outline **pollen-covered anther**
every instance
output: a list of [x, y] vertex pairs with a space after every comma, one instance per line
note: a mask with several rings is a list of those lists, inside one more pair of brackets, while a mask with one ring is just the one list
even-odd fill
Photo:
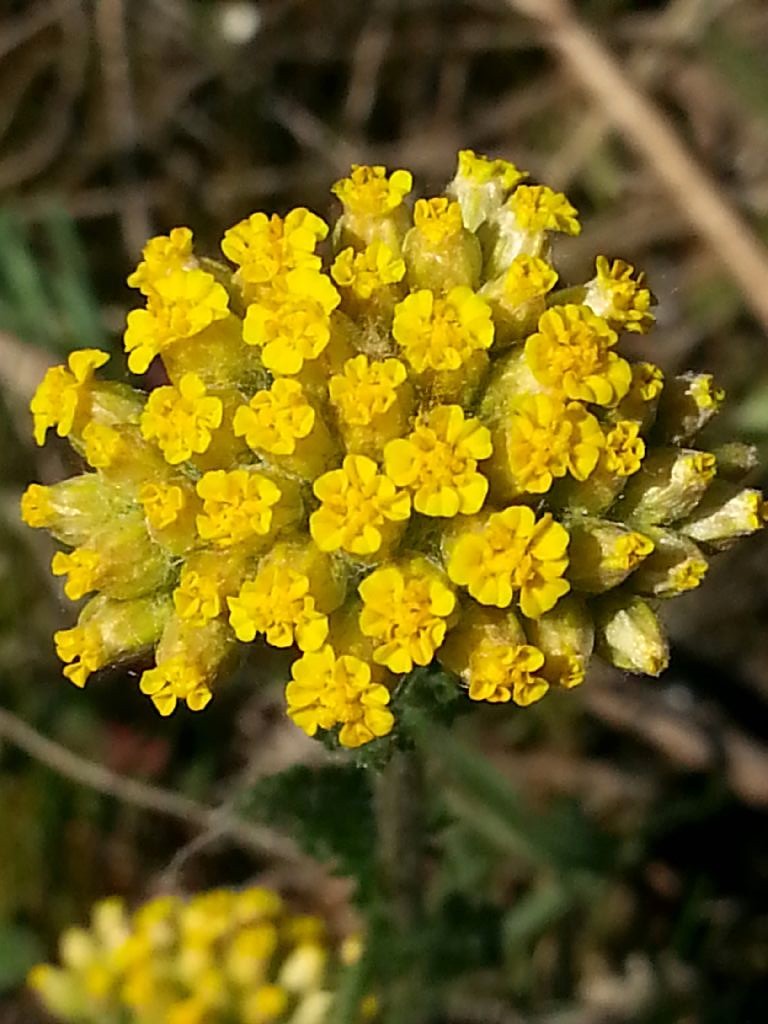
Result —
[[428, 665], [442, 643], [456, 604], [455, 594], [442, 572], [424, 558], [416, 557], [408, 560], [380, 567], [363, 580], [358, 589], [363, 602], [363, 608], [360, 614], [360, 630], [374, 641], [374, 661], [398, 673], [410, 671], [414, 665]]
[[488, 458], [492, 452], [490, 431], [474, 418], [467, 418], [459, 405], [435, 406], [419, 417], [409, 437], [389, 441], [384, 452], [386, 473], [395, 484], [412, 492], [415, 511], [434, 517], [452, 517], [460, 513], [469, 515], [477, 513], [483, 505], [488, 489], [488, 480], [477, 468], [479, 462]]
[[354, 555], [366, 556], [375, 554], [397, 535], [399, 525], [409, 519], [411, 502], [407, 492], [397, 489], [391, 480], [379, 472], [376, 463], [370, 458], [360, 455], [346, 455], [341, 468], [329, 471], [315, 481], [314, 492], [321, 505], [309, 518], [310, 533], [321, 551], [343, 550]]

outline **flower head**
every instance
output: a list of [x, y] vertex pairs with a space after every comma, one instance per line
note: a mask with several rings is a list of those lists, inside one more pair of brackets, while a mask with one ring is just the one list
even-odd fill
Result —
[[324, 644], [328, 634], [328, 617], [316, 608], [315, 599], [310, 592], [311, 583], [307, 575], [290, 568], [273, 564], [262, 567], [255, 577], [244, 581], [237, 596], [229, 597], [230, 622], [237, 638], [244, 642], [253, 641], [257, 633], [264, 634], [268, 643], [275, 647], [284, 648], [296, 643], [302, 651], [316, 651]]
[[330, 315], [340, 301], [340, 296], [328, 278], [320, 272], [308, 268], [289, 271], [283, 280], [248, 306], [243, 328], [243, 339], [248, 344], [261, 347], [264, 364], [273, 373], [281, 375], [294, 375], [299, 373], [306, 362], [317, 359], [325, 349], [330, 339]]
[[585, 306], [568, 305], [553, 307], [544, 312], [539, 320], [538, 331], [526, 339], [525, 354], [529, 367], [539, 382], [569, 398], [606, 406], [614, 405], [628, 392], [631, 382], [631, 369], [629, 364], [611, 350], [618, 340], [616, 332], [602, 319]]
[[250, 284], [266, 285], [279, 276], [295, 269], [318, 270], [322, 261], [315, 251], [316, 245], [328, 235], [328, 228], [323, 220], [305, 208], [292, 209], [284, 218], [274, 214], [255, 213], [225, 232], [221, 245], [224, 255], [238, 266], [241, 279]]
[[461, 208], [458, 202], [452, 201], [445, 197], [437, 197], [429, 199], [420, 199], [416, 201], [414, 208], [414, 225], [432, 247], [440, 247], [463, 230]]
[[161, 715], [165, 716], [171, 715], [179, 701], [183, 701], [191, 711], [200, 711], [212, 700], [212, 693], [202, 673], [195, 663], [186, 659], [183, 655], [177, 655], [144, 672], [140, 681], [141, 692], [151, 697], [153, 703]]
[[66, 576], [67, 580], [64, 586], [64, 592], [70, 600], [76, 601], [97, 588], [99, 581], [102, 564], [101, 556], [97, 550], [80, 547], [68, 554], [60, 551], [54, 554], [51, 564], [51, 572], [57, 576]]
[[347, 247], [338, 254], [331, 268], [331, 275], [338, 286], [350, 290], [358, 299], [368, 300], [377, 292], [399, 282], [404, 278], [406, 269], [404, 260], [386, 243], [380, 240], [375, 240], [357, 253], [353, 247]]
[[492, 159], [482, 155], [478, 155], [471, 149], [460, 150], [458, 157], [458, 176], [476, 185], [483, 185], [496, 180], [504, 190], [510, 190], [527, 176], [527, 172], [521, 172], [512, 162], [502, 159]]
[[460, 514], [474, 514], [482, 508], [488, 489], [488, 479], [477, 470], [478, 462], [488, 458], [492, 451], [490, 431], [474, 418], [467, 418], [459, 405], [434, 406], [418, 418], [413, 432], [406, 438], [391, 440], [384, 451], [386, 473], [395, 484], [412, 491], [415, 511], [429, 516], [450, 517]]
[[412, 188], [412, 175], [406, 170], [395, 170], [388, 178], [386, 168], [382, 166], [353, 165], [349, 176], [338, 181], [332, 187], [332, 191], [349, 211], [358, 216], [380, 217], [390, 213], [399, 207]]
[[248, 405], [237, 409], [233, 422], [235, 434], [244, 438], [251, 449], [277, 455], [290, 455], [295, 452], [297, 441], [307, 438], [312, 432], [316, 418], [315, 410], [308, 400], [301, 384], [293, 379], [277, 378], [268, 390], [259, 391], [251, 399]]
[[490, 308], [485, 301], [465, 286], [458, 286], [451, 289], [444, 298], [435, 296], [431, 291], [424, 289], [411, 294], [396, 307], [393, 328], [393, 334], [410, 366], [418, 373], [430, 370], [458, 370], [474, 352], [487, 350], [492, 343], [494, 331]]
[[640, 469], [646, 448], [644, 440], [640, 435], [639, 426], [636, 422], [629, 420], [619, 420], [606, 435], [603, 456], [603, 464], [608, 471], [622, 477], [629, 476], [636, 472]]
[[512, 506], [500, 512], [492, 513], [478, 524], [460, 530], [449, 546], [446, 571], [453, 582], [467, 587], [470, 595], [482, 604], [504, 608], [510, 606], [517, 595], [523, 615], [535, 619], [553, 607], [570, 588], [568, 581], [562, 578], [568, 564], [566, 553], [569, 539], [567, 530], [548, 513], [538, 519], [528, 506]]
[[107, 657], [102, 640], [100, 631], [96, 626], [85, 623], [66, 630], [59, 630], [54, 636], [57, 655], [65, 665], [63, 673], [73, 684], [81, 688], [85, 686], [88, 677], [106, 663]]
[[516, 256], [510, 265], [503, 279], [503, 294], [508, 305], [514, 307], [523, 305], [534, 299], [543, 298], [555, 286], [558, 276], [549, 263], [541, 258], [522, 253]]
[[546, 394], [536, 394], [520, 397], [511, 409], [503, 444], [506, 468], [518, 492], [541, 494], [548, 492], [555, 479], [569, 474], [577, 480], [586, 480], [596, 467], [604, 443], [603, 434], [597, 419], [578, 402], [565, 402], [559, 397]]
[[216, 470], [206, 472], [197, 484], [197, 493], [203, 500], [203, 513], [197, 517], [197, 527], [201, 538], [216, 547], [225, 548], [268, 535], [272, 529], [276, 508], [283, 497], [283, 491], [273, 480], [261, 473], [244, 469], [237, 469], [232, 471]]
[[635, 268], [630, 264], [618, 258], [611, 263], [603, 256], [598, 256], [596, 262], [596, 277], [587, 285], [585, 302], [593, 311], [607, 320], [615, 329], [644, 334], [653, 328], [655, 319], [650, 310], [652, 299], [649, 289], [643, 286], [644, 275], [640, 273], [635, 277]]
[[32, 528], [44, 528], [52, 524], [55, 516], [55, 511], [49, 487], [33, 483], [28, 486], [21, 498], [20, 509], [22, 521]]
[[468, 677], [470, 699], [478, 701], [486, 701], [494, 703], [512, 701], [521, 706], [527, 706], [541, 699], [549, 689], [549, 684], [543, 676], [538, 674], [544, 664], [545, 656], [537, 647], [527, 644], [512, 645], [499, 643], [486, 643], [480, 645], [470, 656]]
[[169, 464], [177, 465], [188, 460], [195, 454], [202, 454], [209, 448], [215, 431], [221, 426], [223, 415], [223, 405], [221, 399], [209, 394], [204, 384], [196, 374], [188, 373], [182, 377], [178, 387], [162, 386], [151, 392], [140, 420], [141, 431], [144, 438], [157, 444]]
[[326, 645], [316, 652], [305, 653], [292, 667], [292, 681], [286, 686], [286, 698], [289, 716], [307, 735], [314, 736], [319, 729], [329, 730], [340, 724], [339, 741], [343, 747], [356, 748], [376, 738], [387, 735], [393, 728], [394, 718], [388, 707], [390, 695], [385, 685], [373, 681], [370, 666], [365, 662], [351, 655], [336, 655], [331, 645]]
[[376, 463], [364, 455], [346, 455], [342, 467], [325, 473], [314, 482], [314, 493], [322, 505], [309, 517], [310, 532], [316, 544], [322, 551], [334, 551], [342, 549], [352, 554], [364, 556], [379, 552], [392, 530], [392, 526], [407, 520], [410, 514], [410, 500], [407, 492], [399, 491], [389, 478], [379, 473]]
[[521, 231], [532, 234], [547, 231], [556, 231], [571, 235], [578, 235], [581, 229], [576, 210], [563, 194], [542, 185], [519, 185], [512, 194], [507, 203], [507, 209], [513, 214], [517, 226]]
[[341, 373], [331, 377], [329, 383], [329, 397], [344, 421], [349, 425], [368, 426], [377, 418], [388, 412], [397, 402], [399, 392], [407, 377], [407, 372], [403, 362], [393, 358], [374, 362], [362, 353], [344, 362]]
[[456, 606], [455, 594], [442, 572], [425, 559], [416, 557], [404, 562], [381, 566], [365, 578], [357, 588], [364, 604], [359, 619], [361, 632], [372, 639], [374, 644], [373, 659], [396, 673], [409, 672], [415, 665], [428, 665], [443, 641], [449, 620]]
[[187, 495], [180, 485], [158, 482], [146, 482], [139, 490], [138, 497], [149, 525], [158, 531], [164, 529], [175, 523], [187, 506]]
[[157, 236], [147, 242], [142, 252], [142, 260], [134, 271], [127, 279], [127, 284], [148, 296], [154, 291], [156, 282], [174, 271], [192, 269], [196, 264], [192, 249], [193, 236], [192, 231], [184, 227], [178, 227], [171, 230], [168, 236]]
[[36, 443], [43, 446], [49, 428], [56, 428], [57, 435], [64, 437], [70, 434], [77, 420], [83, 413], [94, 371], [105, 364], [109, 359], [108, 353], [95, 349], [83, 349], [70, 353], [66, 365], [49, 368], [31, 400], [30, 407], [34, 421], [34, 435]]

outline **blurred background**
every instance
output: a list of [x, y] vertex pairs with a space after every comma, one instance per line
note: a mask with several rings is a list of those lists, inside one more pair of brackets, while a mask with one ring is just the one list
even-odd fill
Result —
[[[550, 30], [498, 0], [0, 0], [0, 1022], [43, 1021], [21, 986], [28, 966], [51, 953], [60, 928], [85, 919], [92, 900], [116, 892], [132, 903], [161, 891], [271, 879], [344, 917], [354, 886], [337, 876], [357, 871], [366, 853], [365, 820], [330, 822], [339, 786], [366, 807], [360, 777], [300, 735], [283, 717], [278, 666], [261, 666], [223, 691], [205, 714], [160, 719], [126, 670], [102, 673], [82, 696], [61, 677], [50, 634], [73, 618], [48, 570], [51, 547], [18, 522], [18, 496], [29, 481], [53, 482], [73, 468], [64, 447], [33, 448], [27, 404], [44, 368], [78, 346], [120, 349], [121, 324], [134, 299], [124, 283], [147, 237], [185, 223], [212, 255], [224, 228], [251, 212], [308, 205], [324, 216], [332, 210], [329, 187], [354, 161], [412, 168], [420, 190], [438, 190], [452, 176], [459, 147], [505, 157], [568, 195], [582, 214], [582, 236], [558, 244], [563, 279], [587, 280], [597, 252], [642, 266], [658, 299], [658, 326], [642, 349], [668, 372], [683, 367], [715, 373], [731, 400], [713, 435], [752, 441], [768, 456], [768, 348], [755, 297], [768, 295], [768, 276], [734, 272], [733, 231], [768, 241], [768, 4], [763, 0], [581, 0], [572, 7], [675, 133], [731, 218], [722, 248], [705, 240], [681, 190], [669, 189], [646, 131], [644, 149], [584, 87], [589, 70], [561, 60]], [[446, 924], [434, 947], [454, 1024], [598, 1024], [605, 1021], [759, 1024], [768, 1014], [768, 538], [758, 537], [715, 562], [708, 585], [673, 603], [673, 667], [657, 682], [597, 671], [587, 685], [522, 713], [493, 707], [463, 719], [460, 752], [432, 751], [430, 897]], [[249, 831], [254, 822], [285, 831], [336, 867], [319, 884]], [[487, 776], [484, 807], [456, 767], [462, 757]], [[137, 792], [120, 784], [125, 776], [144, 782]]]

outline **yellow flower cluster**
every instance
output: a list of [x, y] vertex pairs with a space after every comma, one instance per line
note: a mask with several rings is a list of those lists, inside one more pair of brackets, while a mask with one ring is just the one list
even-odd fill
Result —
[[355, 748], [392, 732], [411, 669], [437, 662], [455, 675], [472, 700], [532, 704], [553, 687], [580, 684], [594, 650], [625, 670], [657, 674], [666, 664], [668, 648], [654, 605], [700, 584], [712, 553], [763, 526], [762, 496], [742, 482], [755, 461], [748, 446], [728, 445], [723, 455], [699, 450], [693, 442], [724, 398], [709, 374], [684, 373], [667, 380], [654, 363], [633, 361], [619, 350], [622, 333], [646, 334], [654, 325], [652, 294], [630, 263], [598, 256], [591, 281], [565, 286], [553, 264], [551, 237], [580, 231], [577, 212], [565, 196], [527, 178], [510, 162], [466, 152], [443, 195], [408, 202], [413, 180], [407, 171], [358, 166], [332, 188], [343, 209], [332, 227], [303, 207], [281, 216], [256, 213], [226, 232], [220, 248], [229, 263], [199, 256], [185, 227], [150, 241], [129, 282], [144, 295], [144, 307], [129, 313], [125, 338], [129, 369], [142, 373], [159, 356], [169, 381], [147, 394], [97, 377], [107, 355], [84, 349], [48, 372], [32, 402], [35, 438], [41, 445], [49, 428], [66, 437], [92, 470], [47, 488], [32, 484], [21, 502], [29, 526], [48, 528], [65, 546], [51, 566], [74, 601], [93, 593], [74, 627], [55, 636], [68, 679], [80, 686], [101, 666], [154, 648], [156, 663], [141, 676], [140, 688], [165, 715], [182, 702], [195, 711], [206, 705], [237, 654], [261, 642], [295, 652], [286, 694], [287, 714], [301, 729]]
[[[292, 913], [275, 891], [256, 887], [236, 891], [223, 889], [209, 890], [188, 899], [168, 895], [155, 898], [130, 915], [119, 898], [109, 898], [94, 906], [89, 928], [71, 928], [62, 934], [59, 944], [60, 966], [42, 964], [33, 968], [27, 980], [53, 1018], [77, 1024], [228, 1024], [325, 1024], [332, 1004], [339, 969], [359, 956], [359, 938], [340, 940], [331, 935], [322, 917]], [[372, 1020], [376, 1011], [375, 1000], [370, 996], [360, 1006], [359, 1021]]]

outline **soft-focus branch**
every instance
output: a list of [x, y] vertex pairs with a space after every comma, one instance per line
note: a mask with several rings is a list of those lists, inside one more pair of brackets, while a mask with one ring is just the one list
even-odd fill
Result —
[[0, 739], [9, 742], [52, 770], [76, 783], [142, 809], [174, 819], [200, 830], [215, 832], [260, 855], [273, 858], [313, 872], [320, 871], [316, 864], [304, 856], [290, 838], [265, 826], [245, 821], [226, 809], [220, 809], [177, 793], [124, 776], [78, 755], [44, 736], [5, 709], [0, 708]]
[[707, 241], [740, 288], [746, 304], [764, 327], [768, 331], [768, 253], [749, 225], [728, 202], [721, 187], [696, 160], [663, 113], [626, 75], [618, 60], [580, 20], [567, 0], [506, 0], [510, 7], [532, 18], [539, 24], [545, 43], [558, 54], [583, 87], [590, 93], [606, 116], [647, 163], [668, 191], [697, 234]]

